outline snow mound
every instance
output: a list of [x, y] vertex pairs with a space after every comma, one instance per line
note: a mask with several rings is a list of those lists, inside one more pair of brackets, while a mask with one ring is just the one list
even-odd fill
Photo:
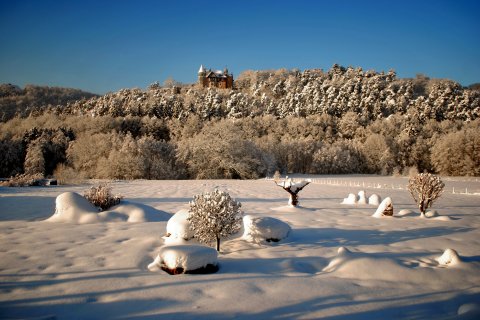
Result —
[[155, 209], [149, 206], [142, 204], [130, 202], [122, 200], [121, 203], [109, 209], [99, 213], [99, 215], [102, 221], [115, 221], [138, 222], [145, 222], [166, 221], [171, 216], [166, 213]]
[[353, 205], [357, 203], [357, 196], [355, 194], [351, 193], [350, 193], [347, 198], [344, 198], [342, 202], [342, 204], [346, 204]]
[[150, 271], [157, 271], [161, 269], [173, 274], [186, 273], [192, 273], [198, 270], [207, 269], [216, 270], [218, 263], [218, 254], [216, 250], [210, 247], [199, 245], [168, 245], [160, 248], [160, 251], [152, 263], [147, 266]]
[[321, 271], [330, 272], [335, 271], [339, 266], [343, 264], [352, 257], [352, 253], [348, 249], [344, 247], [340, 247], [337, 251], [337, 256]]
[[194, 237], [194, 234], [192, 230], [190, 230], [190, 224], [187, 219], [189, 215], [189, 210], [183, 209], [176, 213], [168, 220], [166, 230], [167, 228], [167, 237], [174, 239], [179, 239], [188, 240]]
[[393, 206], [392, 201], [390, 197], [388, 197], [384, 199], [378, 207], [374, 214], [372, 216], [376, 218], [379, 218], [385, 216], [393, 216]]
[[410, 273], [410, 269], [403, 266], [394, 260], [389, 258], [386, 258], [380, 254], [376, 254], [357, 252], [352, 252], [344, 247], [340, 247], [337, 254], [322, 271], [327, 272], [335, 272], [338, 277], [350, 279], [354, 279], [390, 281], [398, 281], [400, 275], [405, 277], [414, 282], [418, 279]]
[[344, 198], [341, 204], [346, 204], [350, 205], [361, 204], [366, 205], [366, 204], [379, 206], [381, 198], [377, 194], [373, 194], [369, 197], [367, 199], [366, 193], [363, 189], [358, 192], [358, 196], [352, 193], [348, 194], [347, 198]]
[[435, 210], [429, 210], [431, 211], [427, 211], [425, 214], [426, 219], [427, 218], [431, 218], [438, 217], [439, 215], [437, 211]]
[[244, 233], [243, 238], [248, 241], [257, 243], [270, 242], [277, 242], [287, 237], [291, 229], [291, 227], [286, 223], [278, 219], [270, 217], [255, 217], [251, 215], [247, 215], [243, 217]]
[[365, 191], [363, 190], [362, 190], [358, 192], [358, 199], [357, 203], [360, 204], [367, 204], [367, 200]]
[[379, 206], [377, 205], [379, 205], [381, 201], [381, 197], [380, 196], [376, 194], [372, 194], [368, 199], [368, 204], [373, 205]]
[[416, 215], [418, 214], [413, 211], [414, 210], [407, 209], [403, 209], [399, 211], [397, 215], [400, 216], [411, 216]]
[[442, 266], [454, 266], [458, 265], [461, 261], [461, 260], [458, 254], [455, 250], [449, 248], [444, 251], [444, 253], [438, 258], [436, 258], [437, 262]]
[[57, 196], [55, 213], [45, 221], [56, 222], [65, 222], [83, 224], [87, 223], [120, 221], [135, 222], [164, 221], [168, 219], [169, 215], [163, 212], [142, 204], [132, 203], [125, 201], [105, 211], [101, 212], [84, 197], [77, 193], [71, 192], [66, 192]]
[[56, 205], [55, 212], [51, 217], [46, 220], [52, 222], [70, 222], [82, 224], [98, 222], [100, 218], [98, 214], [98, 209], [85, 198], [78, 193], [70, 192], [65, 192], [56, 197], [55, 204]]

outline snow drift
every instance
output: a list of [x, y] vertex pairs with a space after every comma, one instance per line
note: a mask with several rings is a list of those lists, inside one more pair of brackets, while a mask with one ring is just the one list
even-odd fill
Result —
[[70, 192], [66, 192], [58, 195], [55, 201], [56, 206], [55, 213], [45, 221], [54, 222], [65, 222], [81, 224], [100, 222], [112, 222], [117, 221], [136, 222], [163, 221], [167, 220], [170, 216], [163, 212], [143, 204], [134, 203], [122, 200], [121, 203], [107, 210], [101, 212], [86, 199], [78, 193]]

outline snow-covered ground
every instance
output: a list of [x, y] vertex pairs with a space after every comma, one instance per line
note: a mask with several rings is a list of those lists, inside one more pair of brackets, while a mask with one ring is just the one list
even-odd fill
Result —
[[[137, 204], [151, 216], [158, 215], [161, 219], [138, 222], [119, 221], [84, 224], [46, 221], [55, 211], [55, 198], [62, 193], [71, 191], [81, 193], [89, 186], [71, 186], [16, 188], [0, 188], [0, 318], [117, 319], [221, 319], [225, 318], [272, 319], [344, 319], [474, 319], [479, 315], [480, 297], [480, 196], [450, 193], [454, 186], [459, 189], [480, 190], [480, 183], [472, 179], [446, 179], [446, 192], [433, 208], [448, 219], [421, 218], [416, 214], [377, 218], [371, 217], [378, 207], [366, 204], [340, 204], [348, 194], [365, 190], [367, 198], [374, 193], [382, 198], [391, 197], [395, 215], [402, 209], [418, 211], [406, 189], [388, 188], [407, 184], [405, 178], [348, 176], [331, 177], [347, 183], [340, 185], [322, 184], [319, 179], [300, 192], [300, 208], [287, 207], [288, 194], [272, 181], [209, 180], [205, 181], [137, 181], [112, 183], [113, 192], [124, 196], [130, 208], [138, 208]], [[287, 238], [279, 242], [250, 242], [239, 233], [238, 237], [221, 243], [222, 252], [218, 255], [219, 271], [212, 274], [170, 275], [162, 271], [149, 271], [147, 266], [153, 262], [165, 241], [167, 218], [182, 209], [186, 209], [195, 194], [211, 191], [216, 187], [231, 193], [232, 197], [241, 202], [244, 213], [252, 216], [277, 218], [292, 227]], [[366, 185], [348, 185], [348, 181], [375, 181], [379, 179], [384, 188], [370, 188]]]

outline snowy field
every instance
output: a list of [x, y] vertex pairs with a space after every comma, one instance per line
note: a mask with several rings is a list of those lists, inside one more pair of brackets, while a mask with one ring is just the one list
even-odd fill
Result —
[[[340, 203], [350, 194], [365, 190], [367, 197], [376, 192], [381, 198], [392, 197], [395, 216], [402, 209], [417, 210], [405, 186], [408, 181], [404, 178], [357, 176], [319, 177], [300, 193], [300, 208], [287, 207], [288, 194], [269, 180], [248, 181], [226, 180], [192, 181], [133, 181], [112, 183], [113, 192], [122, 194], [131, 205], [139, 204], [152, 217], [158, 217], [148, 222], [98, 222], [87, 224], [42, 221], [54, 214], [56, 197], [66, 191], [83, 192], [89, 185], [74, 186], [11, 188], [0, 187], [0, 318], [5, 319], [222, 319], [226, 318], [255, 319], [478, 319], [480, 303], [480, 195], [452, 194], [452, 190], [480, 190], [480, 182], [475, 179], [445, 179], [445, 194], [433, 205], [442, 219], [419, 218], [419, 214], [377, 218], [371, 217], [378, 207], [365, 204], [348, 205]], [[192, 196], [215, 188], [229, 192], [232, 197], [241, 202], [244, 213], [252, 216], [277, 218], [289, 224], [292, 229], [288, 237], [281, 242], [255, 244], [239, 237], [222, 242], [218, 273], [203, 275], [170, 275], [162, 271], [149, 271], [147, 267], [153, 261], [165, 241], [167, 219], [176, 212], [187, 207]], [[460, 260], [438, 259], [448, 247], [459, 253]], [[344, 182], [333, 186], [333, 180]]]

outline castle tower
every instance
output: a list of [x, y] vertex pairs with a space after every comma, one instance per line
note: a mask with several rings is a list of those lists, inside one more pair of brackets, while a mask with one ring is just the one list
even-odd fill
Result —
[[206, 71], [202, 63], [198, 72], [198, 81], [199, 85], [203, 87], [204, 85], [206, 73]]

